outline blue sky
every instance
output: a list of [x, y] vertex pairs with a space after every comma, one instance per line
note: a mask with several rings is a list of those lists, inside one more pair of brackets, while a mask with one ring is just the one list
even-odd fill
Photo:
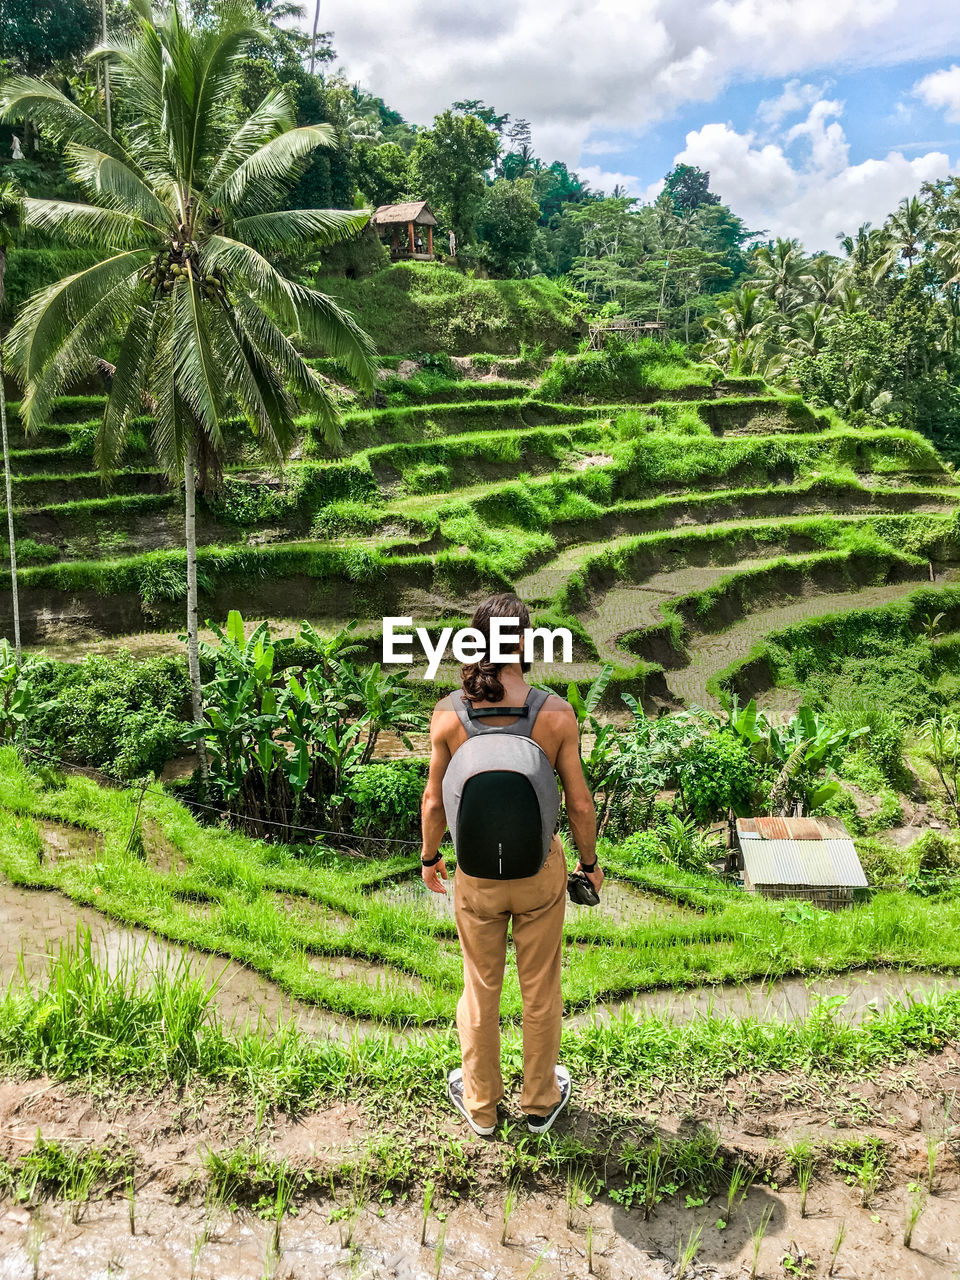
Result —
[[869, 220], [875, 223], [923, 182], [960, 171], [960, 4], [955, 0], [579, 0], [489, 0], [469, 8], [449, 0], [323, 0], [321, 13], [347, 75], [380, 94], [408, 118], [423, 124], [458, 97], [478, 98], [533, 123], [535, 150], [547, 160], [562, 159], [582, 173], [595, 188], [609, 190], [618, 180], [637, 196], [652, 199], [663, 176], [678, 159], [711, 170], [713, 188], [754, 228], [802, 238], [809, 249], [831, 248], [837, 235]]

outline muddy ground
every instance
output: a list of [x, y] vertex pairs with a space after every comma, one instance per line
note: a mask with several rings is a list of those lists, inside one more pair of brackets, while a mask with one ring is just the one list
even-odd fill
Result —
[[[648, 1222], [638, 1207], [628, 1211], [605, 1195], [568, 1213], [566, 1190], [545, 1168], [525, 1178], [502, 1244], [506, 1162], [523, 1130], [492, 1140], [474, 1139], [446, 1112], [417, 1116], [399, 1128], [344, 1103], [293, 1118], [275, 1113], [261, 1121], [225, 1096], [175, 1095], [98, 1099], [47, 1079], [0, 1083], [0, 1157], [13, 1161], [42, 1136], [71, 1144], [106, 1144], [136, 1160], [135, 1235], [130, 1232], [129, 1202], [120, 1188], [76, 1214], [60, 1203], [0, 1205], [0, 1279], [30, 1278], [36, 1253], [40, 1278], [147, 1277], [151, 1280], [255, 1280], [266, 1275], [301, 1280], [320, 1276], [417, 1278], [436, 1276], [440, 1232], [445, 1233], [438, 1275], [451, 1278], [605, 1277], [611, 1280], [676, 1276], [678, 1246], [702, 1227], [700, 1248], [686, 1276], [747, 1277], [752, 1259], [751, 1232], [768, 1210], [771, 1220], [759, 1250], [758, 1277], [825, 1276], [840, 1222], [846, 1230], [833, 1275], [847, 1279], [960, 1276], [960, 1053], [951, 1044], [939, 1054], [884, 1073], [875, 1080], [807, 1080], [801, 1074], [737, 1078], [709, 1092], [655, 1089], [644, 1100], [633, 1121], [614, 1132], [603, 1120], [603, 1098], [579, 1093], [557, 1131], [601, 1150], [625, 1138], [690, 1137], [705, 1126], [717, 1129], [729, 1168], [741, 1158], [765, 1170], [731, 1217], [722, 1192], [701, 1205], [686, 1208], [683, 1195], [664, 1200]], [[232, 1148], [254, 1139], [267, 1154], [313, 1169], [318, 1185], [281, 1224], [279, 1259], [273, 1252], [273, 1228], [246, 1205], [213, 1207], [205, 1201], [204, 1152]], [[323, 1175], [379, 1137], [415, 1146], [446, 1165], [454, 1194], [439, 1195], [421, 1247], [422, 1189], [390, 1196], [373, 1189], [355, 1196], [347, 1180], [331, 1194]], [[829, 1142], [874, 1136], [888, 1143], [889, 1167], [871, 1201], [824, 1157], [813, 1175], [805, 1218], [782, 1145], [801, 1135]], [[927, 1181], [927, 1134], [937, 1140], [936, 1180], [908, 1250], [902, 1244], [911, 1183]], [[615, 1162], [606, 1173], [608, 1187], [623, 1186]]]

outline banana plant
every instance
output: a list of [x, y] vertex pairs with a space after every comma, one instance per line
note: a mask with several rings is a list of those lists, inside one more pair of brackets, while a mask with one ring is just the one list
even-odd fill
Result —
[[400, 675], [385, 675], [377, 664], [360, 671], [350, 659], [361, 649], [353, 636], [355, 623], [333, 636], [323, 636], [307, 622], [294, 639], [273, 641], [267, 623], [261, 623], [248, 635], [240, 612], [231, 611], [224, 628], [214, 627], [215, 642], [200, 642], [200, 661], [214, 672], [203, 688], [203, 722], [185, 729], [186, 740], [206, 742], [212, 776], [224, 798], [251, 832], [293, 839], [299, 826], [318, 823], [344, 828], [351, 819], [350, 780], [356, 771], [371, 760], [380, 733], [394, 730], [409, 747], [409, 733], [426, 725]]

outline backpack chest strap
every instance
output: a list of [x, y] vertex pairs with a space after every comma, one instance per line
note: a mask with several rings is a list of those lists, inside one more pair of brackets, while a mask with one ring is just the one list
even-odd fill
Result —
[[[530, 736], [539, 711], [550, 695], [544, 690], [531, 688], [522, 707], [474, 707], [460, 690], [450, 694], [450, 701], [468, 736], [472, 737], [488, 734], [511, 734], [519, 736]], [[488, 725], [481, 722], [483, 718], [505, 718], [516, 717], [514, 724]]]

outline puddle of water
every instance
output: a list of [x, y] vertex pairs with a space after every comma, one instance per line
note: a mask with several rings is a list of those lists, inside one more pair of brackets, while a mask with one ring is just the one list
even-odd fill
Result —
[[359, 982], [368, 987], [383, 991], [391, 990], [419, 991], [422, 985], [417, 978], [409, 974], [385, 968], [373, 962], [359, 958], [338, 955], [334, 956], [309, 956], [308, 961], [312, 969], [324, 976], [339, 980]]
[[654, 895], [646, 893], [624, 882], [607, 879], [601, 889], [599, 905], [592, 908], [575, 904], [568, 899], [566, 909], [566, 920], [578, 927], [597, 920], [627, 926], [668, 916], [672, 919], [682, 915], [692, 915]]
[[244, 1023], [255, 1025], [261, 1018], [269, 1025], [294, 1018], [306, 1034], [349, 1040], [361, 1023], [338, 1017], [289, 997], [268, 979], [234, 962], [162, 939], [146, 930], [119, 926], [91, 908], [79, 907], [52, 891], [22, 889], [4, 882], [0, 888], [0, 979], [5, 985], [18, 976], [21, 950], [28, 979], [36, 982], [45, 976], [51, 954], [55, 956], [61, 944], [75, 943], [78, 927], [89, 929], [93, 954], [108, 972], [115, 973], [126, 963], [135, 963], [148, 970], [174, 967], [186, 958], [195, 974], [204, 974], [209, 981], [219, 980], [214, 1003], [223, 1021], [238, 1030]]
[[854, 972], [813, 978], [793, 977], [769, 981], [699, 987], [681, 991], [659, 990], [640, 992], [628, 999], [600, 1004], [568, 1019], [567, 1026], [581, 1026], [594, 1020], [609, 1021], [625, 1011], [640, 1015], [658, 1015], [679, 1023], [698, 1017], [753, 1018], [763, 1022], [800, 1020], [811, 1014], [821, 1000], [842, 996], [844, 1003], [837, 1011], [844, 1021], [856, 1023], [894, 1002], [908, 1000], [912, 995], [927, 996], [960, 989], [960, 975], [884, 970], [862, 970]]

